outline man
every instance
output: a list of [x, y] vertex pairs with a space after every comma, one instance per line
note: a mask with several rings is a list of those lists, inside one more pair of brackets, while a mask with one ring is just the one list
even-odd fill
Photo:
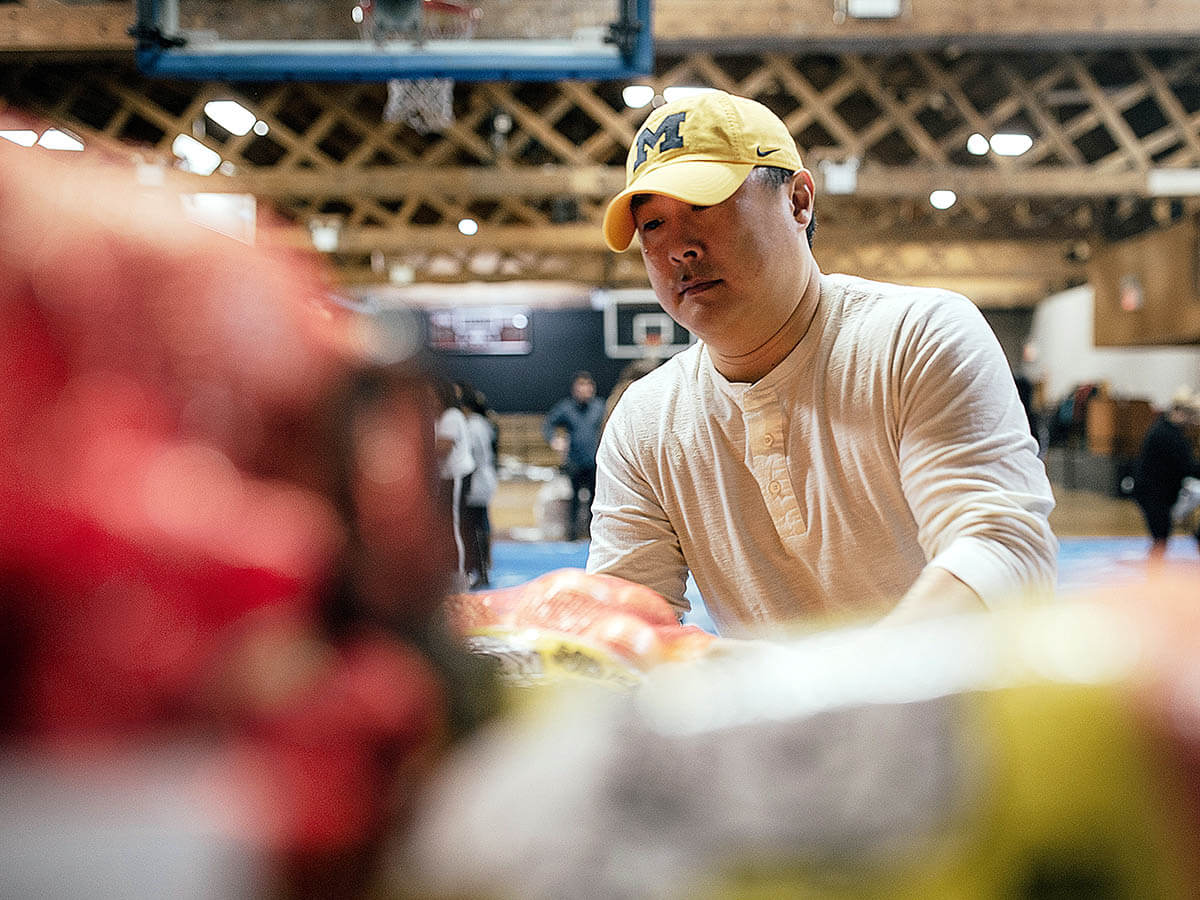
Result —
[[689, 569], [719, 630], [733, 634], [814, 617], [888, 615], [893, 620], [979, 608], [1054, 582], [1057, 544], [1046, 519], [1054, 501], [1003, 353], [979, 311], [961, 295], [821, 273], [810, 249], [815, 186], [783, 121], [754, 101], [715, 91], [664, 105], [651, 114], [628, 152], [626, 188], [610, 202], [603, 225], [608, 246], [623, 251], [637, 232], [651, 285], [663, 309], [701, 341], [629, 387], [609, 422], [599, 451], [597, 491], [588, 571], [618, 575], [658, 590], [682, 610]]
[[[1134, 497], [1142, 512], [1152, 539], [1150, 559], [1157, 562], [1164, 558], [1173, 524], [1173, 509], [1180, 498], [1185, 478], [1200, 478], [1200, 464], [1195, 457], [1187, 428], [1198, 420], [1197, 408], [1189, 388], [1182, 387], [1175, 393], [1167, 409], [1156, 419], [1145, 436], [1134, 470]], [[1195, 536], [1200, 542], [1200, 527]]]
[[[571, 494], [569, 503], [566, 535], [568, 542], [579, 539], [579, 519], [581, 508], [589, 521], [596, 488], [596, 451], [605, 412], [604, 401], [596, 397], [596, 384], [589, 372], [581, 371], [573, 375], [571, 396], [560, 401], [551, 409], [543, 423], [543, 435], [552, 448], [564, 456], [563, 467], [571, 482]], [[581, 493], [586, 490], [586, 500], [581, 500]]]

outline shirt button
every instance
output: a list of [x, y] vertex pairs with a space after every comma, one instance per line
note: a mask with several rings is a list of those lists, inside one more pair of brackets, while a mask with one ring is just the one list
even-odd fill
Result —
[[772, 446], [774, 442], [773, 435], [769, 434], [764, 435], [763, 441], [764, 445], [768, 447]]
[[780, 494], [781, 490], [781, 486], [779, 481], [772, 481], [769, 485], [769, 490], [771, 494], [776, 495]]

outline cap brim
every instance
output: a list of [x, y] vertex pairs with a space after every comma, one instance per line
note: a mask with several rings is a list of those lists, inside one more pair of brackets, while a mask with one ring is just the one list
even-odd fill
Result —
[[636, 229], [630, 207], [632, 195], [646, 193], [665, 195], [695, 205], [714, 205], [728, 199], [741, 185], [754, 167], [754, 163], [740, 163], [705, 160], [676, 160], [645, 173], [612, 199], [607, 208], [603, 222], [603, 231], [606, 244], [614, 251], [624, 251], [629, 247]]

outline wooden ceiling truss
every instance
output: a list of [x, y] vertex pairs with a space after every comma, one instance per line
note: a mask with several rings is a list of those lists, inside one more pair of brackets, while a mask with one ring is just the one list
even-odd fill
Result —
[[[1200, 169], [1200, 52], [1190, 49], [1015, 52], [921, 48], [893, 53], [660, 53], [652, 87], [710, 86], [758, 98], [785, 118], [818, 182], [817, 254], [825, 269], [957, 287], [984, 305], [1025, 305], [1084, 278], [1083, 264], [1097, 241], [1126, 236], [1195, 212], [1192, 196], [1155, 196], [1151, 172]], [[383, 283], [398, 271], [417, 281], [565, 279], [615, 287], [646, 283], [638, 254], [610, 254], [598, 229], [606, 199], [623, 184], [624, 152], [647, 110], [625, 108], [621, 82], [461, 83], [455, 86], [455, 123], [441, 134], [419, 134], [406, 124], [384, 122], [385, 85], [152, 81], [122, 66], [68, 63], [43, 64], [0, 57], [0, 106], [29, 113], [116, 153], [172, 165], [171, 145], [179, 134], [192, 135], [222, 156], [223, 168], [209, 177], [188, 176], [198, 190], [253, 193], [276, 210], [297, 243], [309, 243], [312, 219], [338, 223], [339, 243], [329, 260], [347, 284]], [[203, 114], [206, 102], [236, 98], [267, 125], [267, 134], [231, 135]], [[1009, 131], [1029, 134], [1034, 145], [1022, 156], [974, 155], [966, 149], [969, 136]], [[955, 190], [959, 201], [946, 211], [932, 208], [928, 197], [935, 188]], [[838, 194], [834, 174], [848, 164], [857, 166], [853, 192]], [[456, 226], [465, 217], [479, 222], [479, 234], [466, 238]]]

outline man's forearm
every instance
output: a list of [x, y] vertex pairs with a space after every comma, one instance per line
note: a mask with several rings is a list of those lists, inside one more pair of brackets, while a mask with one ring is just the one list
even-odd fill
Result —
[[927, 566], [895, 608], [881, 622], [895, 624], [927, 618], [972, 611], [981, 611], [986, 608], [980, 596], [971, 588], [947, 570], [936, 566]]

